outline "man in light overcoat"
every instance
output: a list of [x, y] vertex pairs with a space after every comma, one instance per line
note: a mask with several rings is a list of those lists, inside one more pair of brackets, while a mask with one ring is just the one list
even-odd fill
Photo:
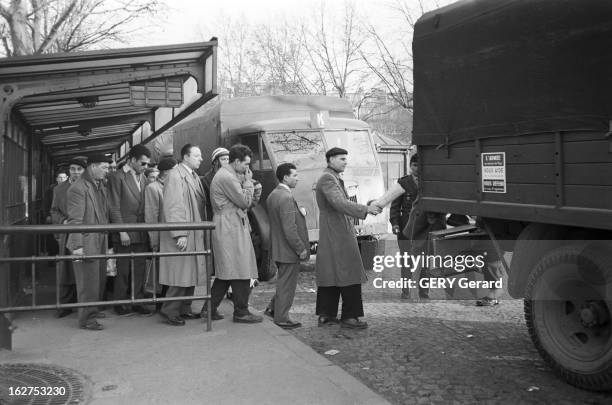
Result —
[[279, 181], [278, 186], [271, 192], [266, 201], [268, 214], [270, 221], [271, 255], [277, 266], [277, 273], [276, 292], [269, 306], [272, 310], [275, 324], [285, 329], [291, 329], [300, 327], [301, 323], [292, 321], [289, 317], [289, 311], [292, 305], [295, 294], [300, 267], [300, 261], [308, 260], [310, 255], [309, 250], [308, 230], [306, 224], [304, 212], [301, 211], [292, 193], [298, 182], [298, 173], [295, 165], [291, 163], [281, 163], [276, 170], [276, 176]]
[[319, 242], [316, 260], [317, 299], [316, 308], [320, 326], [331, 323], [338, 323], [337, 314], [340, 295], [342, 298], [341, 326], [346, 328], [361, 329], [367, 328], [367, 323], [357, 318], [364, 316], [361, 289], [361, 284], [367, 280], [358, 246], [355, 229], [350, 217], [364, 219], [368, 214], [377, 215], [382, 210], [374, 205], [362, 205], [349, 200], [341, 176], [347, 165], [347, 150], [335, 147], [326, 152], [328, 166], [318, 180], [316, 187], [316, 199], [319, 210]]
[[[111, 207], [115, 215], [121, 218], [121, 223], [144, 223], [144, 196], [146, 180], [143, 174], [150, 160], [151, 152], [143, 145], [137, 144], [129, 151], [126, 164], [119, 170], [109, 175], [109, 195]], [[115, 253], [142, 253], [147, 251], [146, 240], [146, 232], [131, 232], [111, 233]], [[115, 300], [124, 300], [130, 298], [130, 258], [124, 259], [117, 259], [117, 273], [114, 278], [113, 289], [113, 296]], [[144, 287], [146, 267], [146, 258], [138, 258], [133, 260], [133, 273], [134, 297], [138, 299], [144, 297]], [[134, 311], [144, 315], [153, 314], [149, 309], [141, 305], [122, 305], [115, 308], [115, 312], [120, 315], [127, 315]]]
[[[67, 199], [68, 225], [98, 225], [121, 221], [114, 214], [108, 201], [108, 195], [104, 181], [109, 170], [110, 159], [104, 155], [89, 155], [87, 168], [83, 174], [68, 190]], [[92, 302], [101, 300], [106, 280], [106, 260], [94, 259], [86, 259], [74, 262], [74, 273], [76, 282], [78, 302]], [[73, 255], [94, 255], [106, 253], [108, 242], [106, 233], [91, 232], [89, 233], [71, 233], [67, 240], [67, 247]], [[97, 307], [79, 308], [78, 322], [81, 329], [100, 330], [104, 327], [97, 322], [96, 318], [101, 317]]]
[[[163, 214], [167, 223], [178, 222], [201, 222], [206, 218], [205, 205], [205, 194], [199, 178], [195, 171], [202, 161], [201, 151], [198, 147], [188, 144], [181, 149], [182, 162], [169, 171], [163, 187]], [[192, 256], [173, 256], [160, 258], [160, 284], [169, 286], [165, 297], [192, 296], [196, 285], [202, 285], [206, 283], [207, 273], [205, 265], [205, 259], [201, 254]], [[174, 230], [160, 232], [160, 252], [199, 251], [204, 251], [204, 230]], [[161, 309], [161, 314], [166, 317], [167, 323], [174, 326], [180, 326], [185, 324], [185, 319], [194, 319], [199, 318], [199, 314], [193, 313], [191, 309], [191, 301], [164, 302]]]
[[214, 215], [213, 220], [215, 227], [212, 239], [212, 246], [214, 254], [215, 278], [211, 291], [212, 319], [222, 319], [222, 315], [218, 313], [217, 308], [231, 285], [234, 304], [234, 311], [233, 318], [234, 322], [247, 323], [262, 322], [262, 317], [249, 312], [248, 305], [251, 280], [258, 278], [256, 258], [250, 235], [250, 227], [247, 211], [252, 204], [254, 189], [251, 172], [249, 168], [252, 152], [246, 145], [233, 145], [229, 151], [229, 165], [219, 168], [213, 179], [210, 190]]

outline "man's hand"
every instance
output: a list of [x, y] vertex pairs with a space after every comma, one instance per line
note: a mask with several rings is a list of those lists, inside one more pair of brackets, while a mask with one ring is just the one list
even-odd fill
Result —
[[72, 251], [71, 252], [72, 255], [83, 255], [84, 251], [83, 253], [83, 248], [79, 248], [77, 249], [76, 249]]
[[251, 170], [247, 167], [245, 174], [245, 181], [252, 181], [253, 174]]
[[394, 225], [392, 228], [392, 230], [393, 234], [398, 235], [400, 233], [400, 229], [399, 225]]
[[151, 250], [154, 252], [159, 252], [159, 245], [151, 245]]
[[121, 243], [121, 245], [125, 247], [129, 246], [131, 242], [130, 239], [129, 234], [126, 232], [119, 232]]
[[371, 215], [377, 215], [382, 211], [381, 208], [376, 205], [372, 203], [373, 204], [368, 205], [367, 208], [367, 213]]
[[177, 239], [176, 244], [177, 248], [181, 251], [185, 251], [187, 246], [187, 238], [186, 236], [182, 236]]
[[300, 260], [304, 261], [309, 259], [310, 258], [310, 254], [308, 249], [304, 249], [300, 254], [299, 256]]

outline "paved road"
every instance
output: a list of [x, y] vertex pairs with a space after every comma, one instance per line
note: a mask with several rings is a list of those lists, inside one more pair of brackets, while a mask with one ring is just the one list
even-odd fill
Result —
[[[522, 300], [505, 299], [498, 307], [476, 308], [471, 300], [457, 301], [434, 300], [426, 302], [407, 302], [399, 299], [400, 293], [396, 290], [382, 290], [373, 288], [372, 281], [378, 274], [369, 272], [369, 282], [364, 285], [365, 318], [369, 324], [369, 329], [362, 331], [343, 330], [337, 326], [317, 327], [314, 314], [315, 292], [314, 273], [304, 271], [300, 276], [292, 318], [303, 323], [303, 327], [290, 332], [321, 354], [331, 349], [339, 350], [338, 354], [329, 357], [332, 361], [363, 382], [391, 402], [398, 404], [471, 404], [475, 403], [498, 404], [537, 404], [544, 403], [567, 404], [612, 404], [612, 395], [593, 393], [577, 389], [558, 379], [541, 359], [532, 344], [524, 324]], [[263, 283], [252, 292], [251, 306], [263, 311], [274, 292], [274, 283]], [[386, 280], [400, 277], [397, 268], [383, 271]]]

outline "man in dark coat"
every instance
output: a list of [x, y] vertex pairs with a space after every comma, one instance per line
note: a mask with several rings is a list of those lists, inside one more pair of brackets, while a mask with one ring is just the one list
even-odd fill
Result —
[[[402, 254], [410, 251], [410, 239], [403, 234], [402, 232], [407, 225], [414, 201], [416, 200], [418, 193], [418, 155], [416, 154], [410, 158], [410, 174], [402, 177], [398, 180], [398, 184], [402, 187], [404, 191], [402, 195], [393, 200], [390, 210], [390, 222], [392, 226], [393, 234], [397, 235], [399, 249]], [[401, 271], [402, 278], [410, 279], [412, 275], [410, 269], [402, 266]], [[409, 298], [409, 288], [403, 288], [402, 293], [402, 298]]]
[[[70, 175], [69, 180], [59, 184], [53, 189], [53, 199], [50, 212], [53, 224], [64, 224], [68, 222], [67, 198], [68, 189], [81, 177], [87, 166], [86, 158], [82, 157], [74, 158], [69, 161], [69, 171]], [[77, 302], [77, 296], [76, 287], [73, 269], [73, 263], [69, 261], [63, 262], [57, 261], [56, 265], [59, 275], [59, 302], [63, 304]], [[66, 254], [66, 244], [67, 234], [57, 234], [55, 236], [59, 246], [59, 254], [62, 255]], [[72, 309], [66, 308], [57, 311], [55, 315], [58, 319], [64, 317], [72, 313]]]
[[273, 316], [275, 324], [285, 329], [291, 329], [300, 327], [301, 323], [292, 321], [289, 317], [289, 310], [292, 305], [295, 294], [300, 267], [300, 261], [308, 260], [310, 255], [309, 250], [308, 230], [305, 219], [305, 211], [300, 210], [292, 193], [298, 182], [298, 173], [295, 165], [291, 163], [283, 163], [276, 168], [276, 176], [279, 181], [278, 185], [269, 195], [266, 202], [270, 221], [271, 255], [278, 268], [276, 288], [276, 293], [269, 306]]
[[[116, 216], [120, 219], [121, 223], [144, 223], [144, 196], [146, 184], [146, 180], [143, 174], [149, 163], [151, 154], [149, 150], [143, 145], [137, 144], [129, 151], [126, 164], [119, 170], [109, 175], [109, 194], [110, 206]], [[112, 240], [115, 253], [140, 253], [148, 251], [146, 244], [147, 240], [146, 232], [121, 232], [112, 234]], [[113, 294], [114, 300], [125, 300], [130, 298], [130, 265], [131, 259], [117, 259], [117, 273], [114, 279], [113, 288]], [[133, 259], [133, 283], [134, 289], [133, 294], [136, 299], [143, 298], [146, 268], [146, 260], [142, 258]], [[127, 315], [134, 311], [144, 315], [151, 315], [152, 311], [142, 305], [122, 305], [115, 308], [115, 312], [120, 315]]]
[[361, 329], [367, 328], [367, 323], [357, 319], [364, 316], [361, 289], [361, 284], [367, 280], [360, 254], [353, 223], [348, 217], [364, 219], [369, 214], [376, 215], [382, 211], [375, 205], [368, 206], [349, 201], [341, 175], [347, 166], [347, 150], [335, 147], [325, 153], [328, 166], [318, 180], [316, 187], [316, 199], [320, 213], [319, 218], [319, 244], [316, 261], [317, 295], [316, 313], [319, 317], [319, 325], [338, 323], [337, 316], [339, 299], [342, 295], [342, 305], [341, 326], [346, 328]]
[[[114, 217], [109, 205], [107, 192], [104, 180], [109, 170], [110, 159], [104, 155], [89, 155], [87, 168], [81, 177], [68, 189], [67, 200], [68, 224], [75, 225], [87, 224], [92, 225], [108, 224], [110, 220], [117, 222], [118, 218]], [[77, 289], [78, 303], [100, 301], [106, 281], [106, 261], [97, 259], [86, 259], [74, 262], [74, 271]], [[67, 247], [73, 255], [90, 255], [105, 254], [108, 243], [106, 233], [91, 232], [89, 233], [73, 233], [68, 236]], [[97, 322], [96, 318], [102, 317], [96, 307], [79, 308], [79, 328], [91, 330], [102, 330], [103, 326]]]

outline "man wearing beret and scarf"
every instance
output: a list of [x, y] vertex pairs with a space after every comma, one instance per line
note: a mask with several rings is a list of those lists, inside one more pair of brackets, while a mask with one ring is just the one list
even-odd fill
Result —
[[[69, 160], [69, 180], [60, 184], [53, 189], [53, 198], [50, 212], [53, 224], [64, 224], [68, 222], [67, 201], [67, 193], [70, 186], [76, 182], [81, 176], [87, 166], [87, 162], [85, 157], [77, 157]], [[55, 263], [59, 273], [60, 288], [59, 299], [61, 304], [77, 302], [77, 295], [73, 269], [73, 263], [69, 261], [64, 262], [59, 261]], [[65, 255], [67, 234], [57, 234], [55, 236], [58, 242], [60, 255]], [[72, 309], [67, 308], [56, 311], [55, 317], [60, 318], [64, 317], [72, 313]]]
[[316, 187], [316, 198], [319, 210], [319, 242], [316, 263], [317, 294], [316, 313], [319, 317], [318, 322], [319, 326], [338, 322], [337, 315], [340, 295], [342, 298], [342, 312], [340, 321], [342, 328], [361, 329], [367, 328], [367, 323], [358, 319], [364, 316], [361, 289], [361, 284], [367, 280], [360, 254], [353, 223], [348, 217], [364, 219], [368, 214], [377, 215], [382, 211], [374, 205], [362, 205], [349, 200], [341, 175], [347, 166], [347, 150], [335, 147], [327, 151], [326, 158], [328, 166], [318, 180]]
[[[115, 215], [110, 206], [107, 190], [104, 181], [109, 171], [109, 164], [112, 160], [102, 154], [96, 154], [88, 157], [88, 164], [84, 174], [68, 189], [67, 200], [68, 225], [98, 225], [121, 222], [121, 218]], [[85, 259], [74, 262], [74, 273], [76, 282], [78, 302], [86, 302], [101, 301], [106, 279], [106, 260], [94, 259]], [[107, 234], [98, 232], [72, 233], [68, 236], [67, 247], [73, 255], [94, 255], [105, 254], [108, 245]], [[95, 318], [103, 317], [96, 307], [87, 307], [79, 309], [78, 323], [80, 328], [90, 330], [102, 330], [103, 326]]]

